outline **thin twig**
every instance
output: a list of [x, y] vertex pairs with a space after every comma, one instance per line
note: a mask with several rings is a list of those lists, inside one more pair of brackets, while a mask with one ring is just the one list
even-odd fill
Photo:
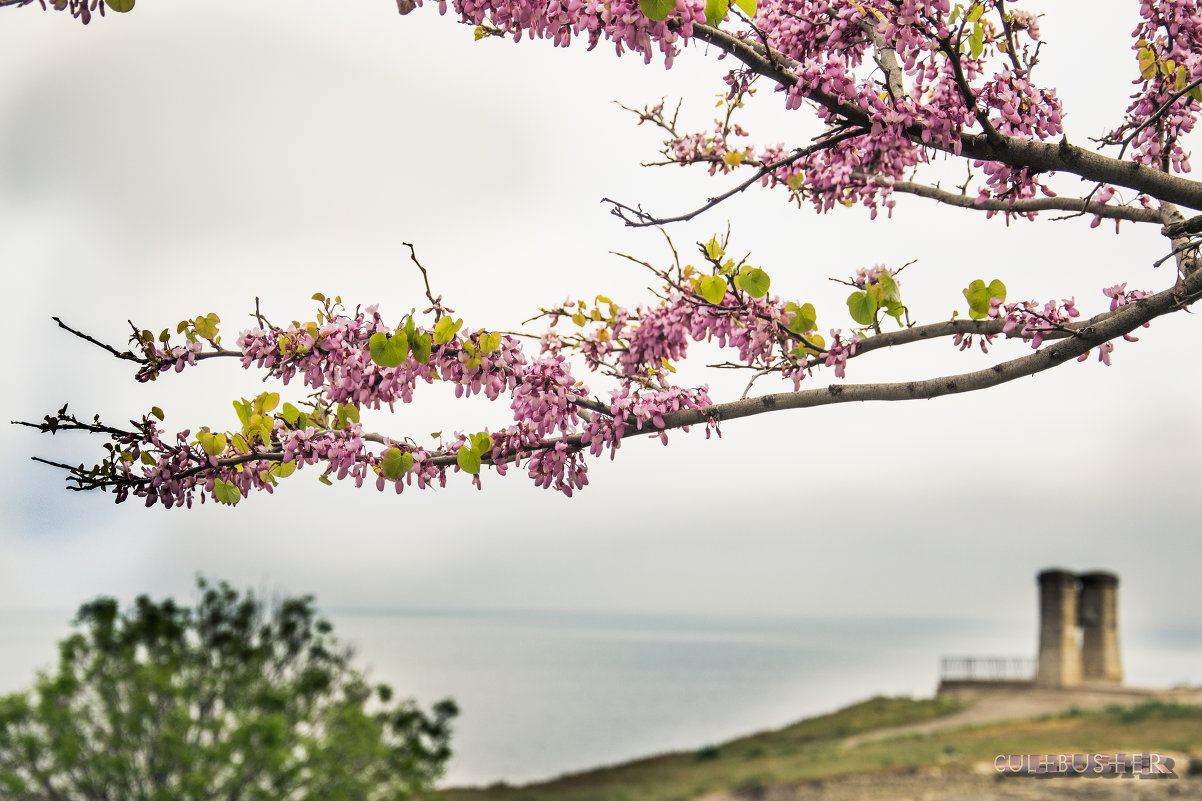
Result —
[[[611, 213], [620, 218], [628, 227], [640, 227], [661, 226], [669, 223], [689, 221], [733, 196], [742, 192], [779, 168], [787, 166], [823, 150], [829, 149], [842, 142], [869, 133], [867, 128], [853, 127], [823, 139], [814, 145], [796, 150], [788, 157], [763, 166], [750, 178], [722, 194], [711, 198], [703, 205], [694, 211], [673, 217], [659, 218], [609, 198], [603, 198], [601, 202], [612, 204]], [[633, 217], [627, 216], [628, 211]]]
[[1131, 131], [1122, 141], [1122, 147], [1117, 158], [1122, 158], [1127, 148], [1139, 132], [1151, 125], [1158, 123], [1176, 101], [1193, 90], [1202, 85], [1202, 77], [1199, 77], [1184, 88], [1170, 97], [1156, 112]]
[[441, 303], [442, 299], [441, 295], [435, 297], [432, 292], [428, 278], [428, 274], [426, 269], [420, 262], [416, 256], [414, 245], [408, 242], [404, 242], [403, 245], [410, 249], [411, 259], [421, 272], [424, 282], [426, 295], [431, 304], [431, 309], [434, 311], [436, 323], [445, 311]]
[[59, 327], [88, 342], [107, 351], [114, 356], [120, 359], [132, 361], [139, 364], [143, 364], [147, 363], [145, 358], [136, 355], [130, 351], [121, 352], [106, 343], [102, 342], [67, 325], [57, 315], [51, 318], [57, 323]]

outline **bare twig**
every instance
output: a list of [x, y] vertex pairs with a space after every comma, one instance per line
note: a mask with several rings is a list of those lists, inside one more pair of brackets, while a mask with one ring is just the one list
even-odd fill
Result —
[[80, 338], [108, 352], [119, 359], [132, 361], [139, 364], [146, 364], [146, 359], [135, 354], [131, 351], [119, 351], [111, 346], [77, 330], [66, 324], [57, 315], [51, 318], [57, 323], [59, 327]]
[[1121, 148], [1118, 158], [1122, 158], [1127, 148], [1139, 132], [1152, 125], [1156, 125], [1172, 106], [1180, 99], [1195, 89], [1202, 85], [1202, 77], [1199, 77], [1181, 90], [1175, 93], [1150, 116], [1133, 129], [1121, 142]]
[[403, 245], [409, 248], [412, 261], [418, 268], [422, 274], [426, 295], [431, 304], [431, 308], [434, 312], [436, 322], [440, 319], [444, 312], [450, 310], [444, 309], [442, 302], [442, 295], [434, 296], [431, 289], [426, 268], [422, 265], [416, 256], [414, 245], [408, 242], [404, 242]]
[[789, 156], [761, 167], [749, 178], [726, 192], [711, 198], [703, 205], [693, 211], [678, 216], [661, 218], [609, 198], [603, 198], [601, 202], [612, 204], [611, 213], [623, 220], [626, 225], [632, 227], [660, 226], [671, 223], [691, 220], [733, 196], [742, 192], [776, 170], [790, 165], [823, 150], [829, 149], [844, 141], [868, 133], [866, 128], [849, 128], [825, 138], [810, 147], [797, 149]]

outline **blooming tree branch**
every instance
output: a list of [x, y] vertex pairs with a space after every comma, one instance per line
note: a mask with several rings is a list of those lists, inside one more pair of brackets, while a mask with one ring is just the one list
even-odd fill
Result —
[[[135, 328], [128, 351], [107, 345], [59, 321], [64, 329], [137, 366], [136, 379], [152, 382], [215, 358], [231, 359], [281, 386], [234, 402], [239, 426], [169, 432], [157, 407], [125, 427], [77, 418], [66, 406], [31, 426], [47, 433], [76, 431], [106, 439], [104, 460], [90, 468], [40, 460], [66, 471], [71, 489], [114, 491], [118, 501], [140, 496], [147, 505], [191, 505], [196, 497], [233, 505], [256, 490], [268, 492], [299, 469], [318, 468], [322, 480], [346, 479], [398, 492], [442, 485], [457, 473], [482, 487], [482, 474], [521, 469], [538, 485], [570, 495], [588, 484], [588, 459], [616, 453], [626, 438], [702, 427], [708, 436], [739, 417], [840, 403], [923, 399], [982, 390], [1094, 355], [1109, 365], [1115, 341], [1202, 298], [1202, 272], [1196, 268], [1202, 233], [1202, 210], [1202, 182], [1192, 180], [1186, 141], [1202, 108], [1202, 11], [1182, 0], [1142, 0], [1132, 46], [1136, 92], [1116, 127], [1096, 140], [1097, 151], [1069, 141], [1057, 92], [1032, 78], [1043, 45], [1037, 13], [995, 0], [683, 0], [439, 0], [439, 10], [475, 27], [477, 37], [544, 38], [561, 47], [578, 40], [670, 66], [696, 41], [736, 65], [725, 77], [723, 111], [709, 131], [689, 133], [660, 105], [633, 112], [666, 133], [660, 165], [704, 165], [712, 175], [749, 175], [688, 213], [661, 218], [634, 204], [609, 200], [611, 211], [629, 225], [650, 226], [691, 219], [758, 184], [823, 214], [854, 204], [893, 214], [897, 193], [1016, 221], [1048, 212], [1160, 225], [1167, 245], [1147, 262], [1174, 260], [1177, 272], [1156, 291], [1128, 289], [1126, 283], [1101, 289], [1110, 306], [1084, 320], [1074, 298], [1014, 302], [1001, 279], [977, 278], [962, 288], [968, 314], [920, 324], [902, 294], [900, 268], [864, 267], [850, 277], [846, 308], [830, 310], [773, 293], [767, 269], [728, 256], [729, 238], [699, 243], [699, 265], [643, 263], [660, 281], [647, 302], [627, 306], [602, 295], [539, 309], [545, 331], [510, 333], [466, 326], [430, 287], [429, 275], [410, 244], [410, 256], [422, 273], [429, 308], [397, 319], [317, 293], [318, 310], [309, 322], [274, 326], [255, 308], [257, 327], [239, 332], [231, 347], [215, 313], [196, 316], [158, 334]], [[395, 410], [434, 382], [450, 385], [458, 397], [480, 396], [508, 405], [507, 418], [484, 430], [425, 441], [409, 432], [370, 433], [360, 422], [361, 410]], [[845, 375], [868, 352], [903, 353], [908, 345], [935, 339], [987, 352], [1009, 340], [1032, 349], [979, 370], [887, 383], [848, 383]], [[821, 133], [804, 144], [754, 143], [740, 112], [759, 93], [817, 121]], [[675, 368], [700, 341], [724, 351], [723, 367], [749, 370], [754, 377], [737, 400], [712, 399], [709, 387], [677, 385]], [[87, 21], [91, 11], [130, 10], [130, 0], [58, 0], [51, 5]], [[936, 159], [961, 163], [969, 175], [955, 192], [941, 187]], [[789, 391], [750, 395], [757, 379], [784, 380]], [[1094, 188], [1082, 197], [1056, 188], [1083, 180]], [[398, 10], [408, 14], [422, 0], [400, 0]]]

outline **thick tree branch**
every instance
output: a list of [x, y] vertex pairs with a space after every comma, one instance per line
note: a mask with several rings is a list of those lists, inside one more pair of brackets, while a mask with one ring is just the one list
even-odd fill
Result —
[[[1170, 241], [1172, 249], [1171, 254], [1176, 262], [1179, 275], [1184, 277], [1192, 274], [1196, 269], [1199, 244], [1185, 234], [1179, 234], [1171, 237]], [[1176, 226], [1185, 226], [1187, 222], [1176, 207], [1168, 203], [1163, 203], [1160, 209], [1161, 217], [1167, 224], [1166, 229]]]
[[701, 410], [688, 410], [665, 415], [665, 428], [702, 424], [711, 418], [724, 421], [778, 410], [815, 407], [837, 403], [868, 401], [895, 401], [933, 398], [989, 388], [1050, 369], [1077, 358], [1103, 343], [1130, 333], [1152, 319], [1177, 310], [1202, 296], [1202, 271], [1197, 271], [1175, 287], [1121, 307], [1101, 322], [1091, 322], [1078, 330], [1074, 336], [1030, 354], [973, 372], [908, 382], [861, 384], [832, 384], [825, 388], [773, 394], [711, 406]]
[[1049, 197], [1020, 199], [1012, 201], [994, 198], [983, 200], [958, 192], [953, 192], [929, 185], [911, 182], [895, 181], [879, 176], [862, 173], [852, 173], [853, 177], [894, 191], [934, 200], [938, 203], [975, 210], [1020, 213], [1054, 210], [1097, 215], [1106, 218], [1152, 223], [1162, 223], [1161, 215], [1154, 209], [1089, 202], [1086, 198], [1064, 197]]
[[872, 39], [876, 56], [876, 62], [885, 74], [885, 87], [891, 99], [897, 104], [905, 95], [903, 73], [897, 58], [896, 51], [884, 38], [878, 31], [875, 25], [867, 21], [860, 26]]
[[[995, 146], [1002, 143], [1003, 137], [991, 123], [985, 110], [980, 107], [964, 73], [959, 50], [959, 36], [955, 46], [950, 39], [940, 41], [942, 51], [952, 65], [955, 83], [966, 109], [970, 109], [988, 141]], [[961, 32], [967, 20], [966, 16], [961, 24]]]
[[[1027, 140], [996, 133], [993, 138], [984, 134], [961, 133], [957, 148], [936, 142], [922, 143], [920, 128], [907, 131], [907, 135], [917, 144], [968, 158], [999, 162], [1040, 172], [1056, 171], [1074, 174], [1089, 181], [1125, 187], [1171, 203], [1202, 211], [1202, 183], [1186, 179], [1130, 161], [1107, 157], [1072, 144], [1065, 138], [1057, 144]], [[694, 37], [724, 50], [758, 73], [788, 88], [796, 85], [799, 79], [791, 70], [795, 65], [781, 57], [770, 57], [763, 47], [707, 25], [694, 25]], [[806, 96], [853, 125], [870, 128], [872, 121], [865, 110], [815, 88], [806, 91]]]

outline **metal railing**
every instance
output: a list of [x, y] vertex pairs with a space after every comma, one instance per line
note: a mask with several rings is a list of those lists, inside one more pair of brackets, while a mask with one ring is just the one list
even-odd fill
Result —
[[1036, 659], [1027, 657], [990, 657], [957, 656], [941, 658], [940, 680], [1029, 680], [1034, 677], [1036, 669]]

